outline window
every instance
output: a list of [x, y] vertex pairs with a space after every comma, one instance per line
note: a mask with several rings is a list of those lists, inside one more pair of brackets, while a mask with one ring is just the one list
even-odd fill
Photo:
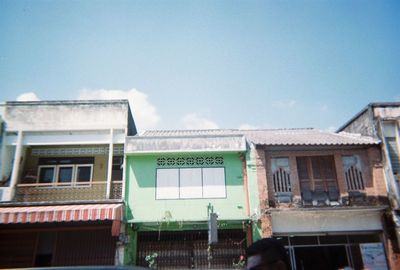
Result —
[[39, 183], [52, 183], [54, 178], [55, 178], [55, 171], [56, 171], [54, 166], [42, 166], [40, 167], [39, 168]]
[[394, 175], [400, 174], [400, 159], [399, 152], [397, 144], [396, 139], [395, 137], [386, 137], [385, 139], [387, 147], [391, 165], [393, 173]]
[[297, 157], [297, 165], [303, 202], [311, 202], [316, 205], [320, 202], [327, 203], [330, 201], [338, 201], [339, 197], [339, 193], [337, 184], [335, 164], [333, 156], [315, 156], [311, 157]]
[[331, 188], [337, 188], [336, 171], [333, 156], [316, 156], [314, 157], [297, 157], [297, 161], [298, 173], [302, 190], [305, 189], [312, 190], [316, 190], [327, 191]]
[[226, 198], [225, 175], [224, 168], [167, 168], [165, 169], [157, 169], [156, 182], [156, 199], [185, 199], [208, 198]]
[[344, 173], [348, 191], [355, 191], [362, 190], [366, 187], [365, 186], [362, 173], [361, 166], [359, 159], [357, 156], [343, 156], [342, 158]]
[[273, 179], [274, 192], [291, 192], [290, 172], [289, 163], [289, 159], [287, 158], [272, 158], [271, 161], [272, 181]]
[[123, 157], [121, 156], [115, 156], [113, 157], [112, 170], [112, 181], [122, 181], [123, 173]]
[[76, 165], [76, 181], [79, 182], [87, 182], [91, 181], [92, 169], [92, 165]]
[[59, 183], [60, 185], [64, 185], [85, 184], [89, 183], [92, 179], [93, 166], [94, 158], [43, 158], [39, 160], [38, 175], [39, 175], [38, 182], [44, 184]]
[[62, 182], [63, 183], [68, 182], [72, 182], [73, 177], [73, 173], [74, 167], [70, 165], [60, 165], [58, 168], [58, 182]]

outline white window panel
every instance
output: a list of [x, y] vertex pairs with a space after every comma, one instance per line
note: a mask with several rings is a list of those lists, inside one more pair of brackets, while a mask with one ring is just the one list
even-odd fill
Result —
[[226, 196], [225, 177], [225, 173], [224, 168], [203, 168], [203, 197], [206, 198], [225, 198]]
[[178, 199], [179, 197], [179, 169], [157, 169], [157, 173], [156, 182], [157, 180], [156, 186], [157, 184], [156, 193], [156, 199]]
[[56, 166], [54, 165], [40, 165], [38, 169], [38, 176], [39, 174], [38, 182], [41, 183], [53, 183], [56, 178]]
[[202, 198], [202, 175], [201, 168], [187, 168], [183, 169], [180, 169], [180, 198]]

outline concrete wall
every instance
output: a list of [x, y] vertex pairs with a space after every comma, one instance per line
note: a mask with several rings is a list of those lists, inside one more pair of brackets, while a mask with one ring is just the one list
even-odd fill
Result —
[[369, 110], [367, 109], [350, 123], [349, 125], [345, 127], [342, 131], [350, 133], [358, 133], [365, 136], [374, 136], [374, 123], [372, 117]]
[[[190, 154], [191, 157], [202, 156], [222, 156], [224, 161], [226, 184], [226, 198], [211, 199], [207, 198], [201, 199], [180, 199], [158, 200], [155, 199], [157, 155], [127, 156], [126, 168], [127, 172], [125, 196], [127, 205], [127, 214], [128, 222], [162, 222], [165, 214], [168, 210], [171, 215], [170, 221], [204, 221], [208, 220], [208, 216], [207, 207], [209, 203], [214, 207], [214, 211], [218, 213], [220, 220], [230, 220], [243, 219], [247, 218], [246, 213], [246, 204], [242, 165], [239, 153], [229, 153], [199, 154]], [[189, 156], [188, 154], [172, 155], [169, 157], [182, 157]]]
[[391, 107], [374, 107], [374, 116], [375, 118], [388, 119], [395, 119], [395, 118], [399, 119], [400, 117], [400, 106], [395, 106]]
[[[6, 123], [7, 131], [12, 131], [25, 130], [30, 131], [63, 130], [82, 130], [105, 129], [115, 128], [116, 129], [123, 129], [128, 128], [128, 121], [132, 123], [133, 119], [129, 119], [129, 106], [127, 101], [41, 101], [37, 102], [8, 102], [0, 107], [5, 105], [3, 117]], [[135, 133], [134, 130], [131, 127], [131, 133]]]

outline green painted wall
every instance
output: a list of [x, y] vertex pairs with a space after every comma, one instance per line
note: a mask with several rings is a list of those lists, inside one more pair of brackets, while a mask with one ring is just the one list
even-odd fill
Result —
[[124, 249], [124, 265], [134, 265], [136, 264], [137, 256], [137, 232], [128, 228], [131, 226], [127, 225], [126, 235], [127, 234], [129, 238], [129, 244], [126, 245]]
[[[206, 221], [208, 218], [207, 206], [211, 203], [214, 208], [214, 212], [218, 213], [220, 220], [231, 220], [246, 219], [245, 190], [243, 184], [242, 162], [239, 153], [203, 153], [193, 154], [177, 154], [143, 155], [127, 156], [126, 171], [127, 175], [126, 180], [125, 198], [127, 207], [125, 216], [128, 223], [158, 222], [173, 221], [177, 222], [194, 221]], [[156, 173], [157, 166], [156, 162], [158, 157], [189, 157], [222, 156], [224, 159], [227, 198], [211, 199], [188, 199], [156, 200], [155, 197]], [[166, 221], [166, 213], [171, 217]]]

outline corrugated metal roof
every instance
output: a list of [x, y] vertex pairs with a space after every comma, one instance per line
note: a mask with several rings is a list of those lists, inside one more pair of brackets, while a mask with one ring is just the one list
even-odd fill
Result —
[[373, 138], [357, 134], [345, 133], [344, 132], [338, 133], [328, 132], [310, 128], [302, 128], [300, 129], [266, 129], [250, 130], [228, 129], [196, 130], [157, 130], [147, 131], [141, 135], [143, 136], [156, 137], [175, 137], [186, 136], [191, 137], [198, 136], [221, 135], [244, 135], [248, 141], [257, 145], [277, 146], [294, 145], [302, 146], [303, 145], [369, 145], [378, 144], [381, 142]]

